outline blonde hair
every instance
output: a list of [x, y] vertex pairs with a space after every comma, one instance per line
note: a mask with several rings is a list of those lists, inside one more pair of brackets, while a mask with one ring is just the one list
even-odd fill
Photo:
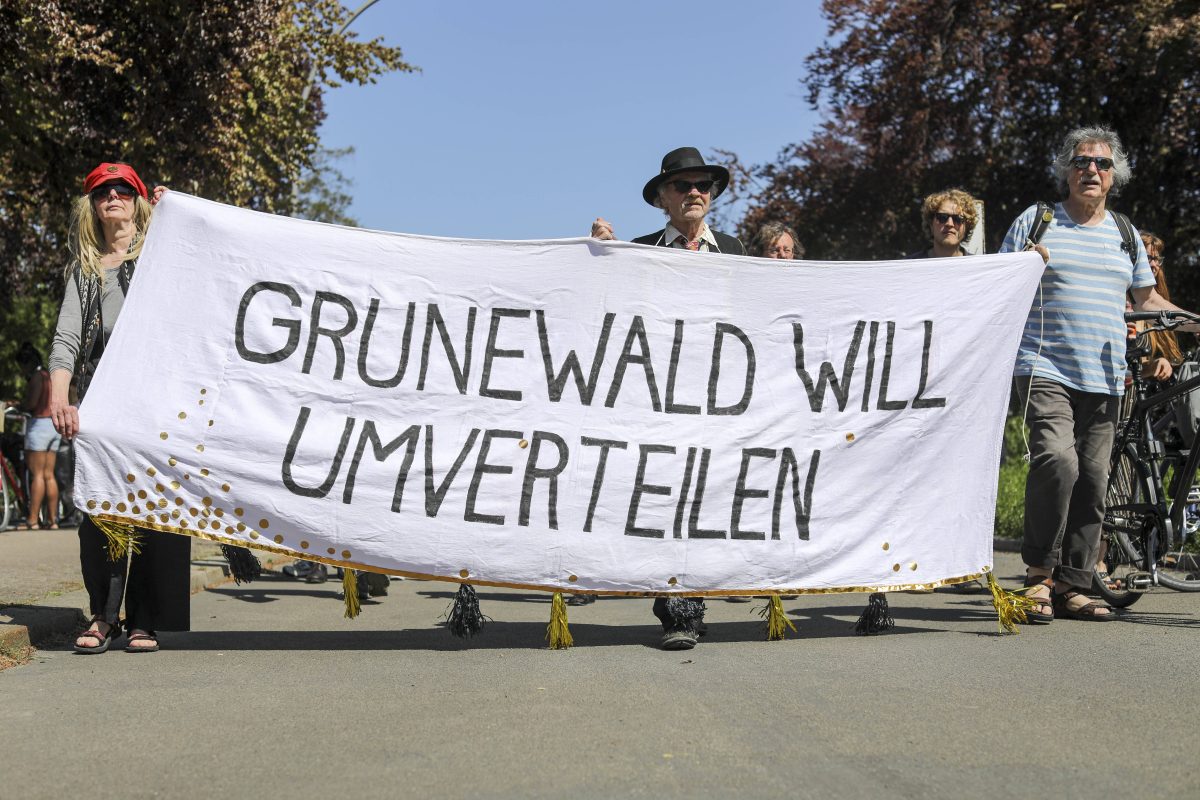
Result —
[[958, 206], [965, 222], [962, 241], [969, 239], [978, 221], [975, 200], [970, 194], [960, 189], [952, 188], [929, 195], [924, 200], [922, 206], [922, 217], [925, 234], [927, 238], [932, 238], [931, 225], [934, 215], [943, 202], [952, 202]]
[[[92, 276], [104, 281], [104, 269], [101, 260], [104, 254], [105, 233], [90, 196], [86, 194], [75, 200], [72, 209], [68, 239], [68, 247], [71, 257], [64, 274], [65, 279], [69, 280], [76, 264], [80, 266], [84, 276]], [[149, 226], [153, 209], [149, 202], [139, 195], [135, 195], [133, 221], [135, 232], [129, 249], [122, 258], [122, 263], [139, 258], [146, 231]]]

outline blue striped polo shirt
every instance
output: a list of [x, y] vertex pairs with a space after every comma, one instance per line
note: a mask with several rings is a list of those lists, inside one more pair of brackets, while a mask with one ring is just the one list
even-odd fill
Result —
[[[1099, 226], [1085, 226], [1072, 221], [1060, 202], [1054, 206], [1054, 218], [1041, 241], [1051, 254], [1025, 326], [1014, 374], [1047, 378], [1081, 391], [1119, 396], [1124, 392], [1126, 333], [1123, 317], [1128, 289], [1156, 285], [1140, 236], [1135, 236], [1137, 251], [1136, 266], [1121, 248], [1121, 234], [1110, 212]], [[1033, 225], [1037, 212], [1036, 204], [1022, 213], [1009, 228], [1000, 252], [1020, 252]]]

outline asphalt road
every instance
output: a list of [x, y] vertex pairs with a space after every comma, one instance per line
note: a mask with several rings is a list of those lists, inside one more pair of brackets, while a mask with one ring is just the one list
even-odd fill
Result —
[[[897, 627], [890, 634], [860, 638], [851, 629], [866, 599], [858, 595], [819, 596], [784, 602], [799, 632], [784, 642], [766, 642], [754, 605], [709, 601], [710, 635], [692, 652], [661, 652], [647, 599], [607, 599], [569, 612], [576, 648], [549, 652], [543, 644], [550, 598], [538, 594], [482, 589], [481, 604], [494, 621], [468, 644], [454, 639], [439, 623], [455, 585], [418, 581], [392, 582], [390, 595], [353, 620], [343, 620], [334, 582], [314, 587], [271, 576], [247, 587], [225, 586], [193, 597], [193, 633], [162, 635], [162, 653], [77, 656], [65, 647], [40, 651], [32, 663], [0, 673], [0, 794], [5, 798], [99, 798], [516, 797], [886, 797], [1200, 797], [1196, 744], [1200, 721], [1191, 701], [1200, 649], [1200, 595], [1152, 592], [1115, 623], [1063, 622], [999, 637], [987, 594], [891, 594]], [[1020, 567], [1013, 555], [998, 554], [997, 573], [1013, 586]]]

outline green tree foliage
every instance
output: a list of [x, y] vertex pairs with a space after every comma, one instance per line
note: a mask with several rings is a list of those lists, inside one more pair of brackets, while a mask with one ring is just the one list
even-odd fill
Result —
[[[413, 71], [398, 49], [377, 40], [359, 42], [352, 32], [337, 34], [350, 13], [336, 0], [226, 0], [216, 3], [181, 0], [5, 0], [0, 3], [0, 269], [0, 329], [7, 333], [0, 347], [0, 390], [8, 389], [10, 321], [15, 301], [58, 304], [66, 258], [64, 243], [70, 201], [81, 192], [82, 177], [99, 162], [121, 160], [133, 164], [148, 184], [160, 183], [215, 200], [269, 212], [292, 213], [314, 193], [295, 187], [302, 175], [321, 174], [317, 130], [323, 118], [322, 86], [372, 82], [383, 73]], [[301, 100], [310, 69], [316, 66], [317, 82], [306, 101]]]
[[825, 122], [809, 140], [787, 146], [774, 163], [758, 167], [743, 234], [774, 218], [795, 223], [811, 258], [864, 259], [895, 257], [923, 245], [918, 206], [924, 194], [958, 185], [986, 201], [988, 250], [995, 251], [1014, 216], [1037, 200], [1059, 198], [1049, 168], [1056, 146], [1068, 130], [1079, 125], [1108, 124], [1120, 133], [1132, 158], [1133, 181], [1113, 203], [1140, 227], [1158, 232], [1168, 242], [1172, 291], [1191, 306], [1200, 305], [1200, 283], [1190, 275], [1200, 256], [1200, 160], [1194, 155], [1200, 136], [1200, 10], [1193, 0], [1145, 0], [1098, 3], [1087, 0], [826, 0], [822, 10], [829, 22], [828, 44], [808, 57], [805, 84], [810, 104], [824, 112]]

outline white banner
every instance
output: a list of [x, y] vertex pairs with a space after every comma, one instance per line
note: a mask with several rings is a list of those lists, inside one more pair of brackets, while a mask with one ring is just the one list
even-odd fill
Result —
[[880, 590], [932, 586], [977, 575], [989, 567], [1002, 429], [1016, 347], [1043, 265], [1036, 254], [883, 262], [780, 262], [583, 239], [513, 242], [444, 239], [341, 228], [237, 209], [173, 192], [159, 205], [126, 305], [81, 412], [75, 499], [95, 516], [376, 571], [530, 588], [617, 593], [748, 594]]

